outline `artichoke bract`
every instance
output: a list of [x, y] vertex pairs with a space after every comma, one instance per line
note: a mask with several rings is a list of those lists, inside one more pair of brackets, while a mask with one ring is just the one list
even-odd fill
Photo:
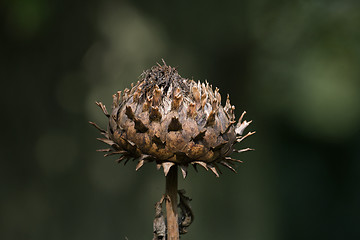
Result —
[[244, 133], [245, 128], [252, 122], [243, 120], [244, 111], [237, 123], [235, 119], [234, 108], [230, 103], [229, 96], [227, 96], [225, 107], [221, 106], [221, 96], [217, 87], [214, 91], [208, 82], [202, 83], [181, 77], [175, 68], [164, 64], [159, 64], [144, 72], [137, 83], [131, 85], [131, 89], [125, 89], [123, 93], [119, 91], [113, 95], [113, 101], [110, 113], [101, 102], [97, 103], [109, 120], [107, 131], [102, 129], [94, 123], [89, 122], [100, 130], [104, 138], [97, 139], [111, 146], [110, 148], [97, 150], [106, 152], [105, 156], [120, 154], [119, 162], [126, 162], [132, 159], [137, 159], [136, 171], [148, 162], [156, 162], [158, 169], [163, 168], [166, 176], [172, 165], [178, 165], [182, 171], [183, 177], [187, 176], [187, 167], [192, 164], [195, 168], [199, 165], [210, 170], [218, 177], [221, 172], [218, 165], [221, 164], [235, 172], [234, 164], [241, 161], [230, 157], [232, 152], [244, 152], [252, 149], [248, 148], [237, 150], [233, 146], [255, 132]]

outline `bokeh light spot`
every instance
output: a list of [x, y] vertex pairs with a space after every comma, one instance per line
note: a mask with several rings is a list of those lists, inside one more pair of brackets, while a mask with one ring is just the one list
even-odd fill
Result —
[[334, 57], [320, 52], [312, 51], [304, 55], [303, 61], [299, 68], [299, 79], [296, 83], [294, 99], [294, 105], [291, 110], [292, 116], [295, 123], [311, 135], [326, 139], [337, 139], [347, 137], [357, 130], [360, 119], [360, 109], [358, 105], [360, 101], [360, 90], [355, 77], [356, 69], [345, 59], [338, 56]]

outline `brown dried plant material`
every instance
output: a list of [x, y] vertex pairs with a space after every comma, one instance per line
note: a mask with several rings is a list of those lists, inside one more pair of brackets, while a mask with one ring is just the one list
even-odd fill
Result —
[[120, 154], [118, 161], [126, 163], [129, 159], [137, 159], [136, 171], [140, 169], [145, 163], [156, 162], [157, 166], [162, 166], [166, 176], [172, 165], [179, 165], [184, 179], [187, 175], [188, 165], [199, 165], [219, 176], [218, 164], [222, 165], [235, 172], [234, 163], [241, 162], [228, 156], [233, 152], [241, 152], [253, 150], [249, 148], [238, 150], [233, 147], [255, 132], [244, 133], [245, 128], [252, 122], [243, 120], [245, 111], [236, 123], [234, 112], [235, 107], [230, 104], [230, 100], [228, 95], [224, 108], [221, 104], [221, 96], [217, 87], [214, 92], [209, 82], [202, 83], [181, 77], [175, 68], [168, 66], [164, 62], [163, 66], [159, 64], [146, 71], [141, 75], [140, 80], [129, 89], [125, 89], [123, 93], [119, 91], [113, 95], [113, 103], [110, 111], [100, 102], [96, 102], [109, 120], [108, 127], [105, 131], [94, 123], [90, 123], [100, 130], [103, 137], [98, 139], [111, 147], [102, 151], [108, 152], [105, 156]]
[[[113, 103], [109, 112], [101, 102], [96, 103], [108, 119], [108, 128], [104, 130], [94, 123], [89, 122], [99, 130], [103, 137], [97, 139], [111, 147], [98, 150], [107, 156], [119, 154], [118, 163], [122, 162], [127, 163], [130, 159], [137, 160], [136, 170], [140, 169], [146, 163], [155, 162], [157, 169], [163, 168], [166, 179], [166, 189], [164, 197], [156, 205], [156, 212], [154, 222], [154, 239], [179, 240], [179, 234], [187, 234], [187, 229], [194, 220], [194, 216], [189, 204], [190, 198], [186, 197], [184, 190], [177, 191], [177, 176], [179, 167], [184, 178], [187, 176], [188, 165], [192, 165], [197, 170], [198, 165], [212, 172], [218, 177], [220, 173], [219, 164], [235, 172], [235, 163], [243, 162], [229, 156], [234, 152], [240, 153], [252, 150], [252, 148], [234, 149], [235, 145], [256, 132], [250, 132], [243, 134], [246, 128], [252, 122], [244, 120], [245, 111], [241, 116], [238, 122], [236, 122], [234, 112], [235, 106], [231, 105], [228, 94], [224, 108], [221, 104], [221, 96], [217, 87], [214, 92], [208, 82], [202, 83], [181, 77], [175, 68], [170, 67], [163, 62], [163, 66], [159, 64], [144, 72], [136, 84], [131, 84], [131, 89], [126, 88], [123, 92], [119, 91], [113, 95]], [[166, 201], [166, 224], [162, 209], [162, 201]], [[180, 218], [177, 212], [180, 207]], [[178, 194], [180, 199], [178, 205]]]
[[155, 217], [153, 223], [153, 231], [154, 235], [153, 240], [164, 239], [166, 239], [166, 226], [165, 217], [162, 210], [162, 206], [164, 199], [165, 201], [165, 196], [163, 196], [160, 201], [155, 204]]
[[181, 211], [181, 215], [179, 218], [179, 234], [184, 234], [188, 232], [187, 229], [192, 223], [194, 220], [194, 215], [189, 203], [192, 199], [184, 195], [186, 193], [184, 189], [180, 189], [182, 190], [178, 190], [178, 193], [180, 200], [178, 205]]

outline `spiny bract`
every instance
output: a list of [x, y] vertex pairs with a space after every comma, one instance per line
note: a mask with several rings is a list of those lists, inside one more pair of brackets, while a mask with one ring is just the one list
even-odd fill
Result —
[[103, 130], [94, 123], [89, 122], [100, 130], [104, 138], [97, 139], [111, 146], [111, 148], [97, 150], [103, 152], [108, 152], [105, 156], [120, 154], [119, 162], [124, 161], [125, 163], [130, 159], [138, 159], [137, 170], [148, 162], [156, 162], [158, 169], [162, 166], [166, 176], [171, 166], [178, 164], [185, 179], [188, 165], [191, 164], [196, 168], [197, 163], [207, 170], [210, 169], [217, 177], [219, 172], [218, 164], [223, 165], [235, 172], [233, 163], [242, 161], [230, 158], [232, 152], [244, 152], [252, 149], [248, 148], [239, 150], [233, 149], [235, 143], [241, 142], [245, 138], [255, 132], [252, 132], [243, 135], [244, 129], [252, 122], [242, 121], [245, 111], [236, 124], [234, 112], [235, 107], [230, 104], [229, 95], [223, 108], [221, 104], [221, 96], [217, 87], [214, 92], [207, 82], [202, 83], [187, 79], [181, 77], [175, 68], [167, 66], [164, 61], [164, 65], [159, 64], [144, 72], [136, 85], [132, 85], [131, 89], [125, 89], [123, 93], [119, 91], [113, 95], [113, 102], [110, 114], [101, 102], [96, 102], [109, 119], [107, 131]]

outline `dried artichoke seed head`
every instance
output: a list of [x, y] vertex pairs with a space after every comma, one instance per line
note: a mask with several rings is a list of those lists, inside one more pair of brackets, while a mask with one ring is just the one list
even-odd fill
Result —
[[109, 119], [108, 131], [103, 130], [94, 123], [89, 122], [99, 129], [105, 138], [97, 139], [111, 146], [111, 148], [97, 150], [110, 153], [104, 155], [120, 154], [119, 162], [124, 161], [125, 163], [131, 158], [138, 159], [137, 170], [146, 162], [156, 162], [158, 169], [162, 166], [166, 176], [171, 166], [176, 164], [180, 166], [185, 179], [188, 165], [200, 165], [207, 170], [209, 169], [218, 177], [218, 164], [223, 165], [235, 172], [233, 163], [242, 161], [230, 158], [232, 152], [244, 152], [252, 149], [248, 148], [240, 150], [233, 149], [235, 144], [255, 132], [243, 135], [244, 129], [252, 122], [242, 121], [245, 111], [236, 125], [234, 111], [235, 107], [230, 104], [229, 95], [223, 108], [221, 104], [221, 96], [217, 87], [214, 92], [208, 82], [202, 83], [181, 77], [175, 68], [168, 66], [164, 61], [164, 65], [156, 65], [142, 74], [136, 85], [131, 84], [131, 89], [125, 89], [122, 94], [120, 91], [113, 95], [113, 102], [110, 114], [101, 102], [97, 103]]

